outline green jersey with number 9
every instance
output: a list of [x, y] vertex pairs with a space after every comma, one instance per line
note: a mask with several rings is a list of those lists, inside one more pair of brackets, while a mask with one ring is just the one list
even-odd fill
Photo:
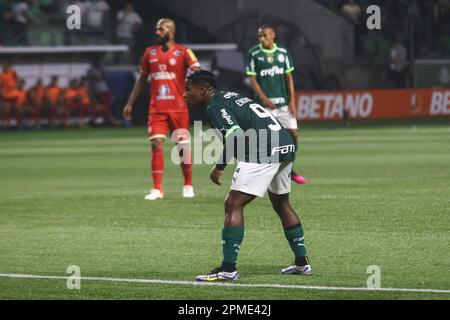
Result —
[[212, 126], [221, 132], [225, 145], [228, 138], [232, 136], [235, 131], [242, 130], [245, 135], [245, 148], [242, 154], [236, 154], [236, 150], [234, 150], [234, 157], [243, 162], [260, 163], [273, 163], [294, 160], [296, 148], [293, 140], [290, 134], [278, 121], [272, 113], [251, 99], [233, 92], [228, 92], [216, 91], [210, 100], [206, 109]]

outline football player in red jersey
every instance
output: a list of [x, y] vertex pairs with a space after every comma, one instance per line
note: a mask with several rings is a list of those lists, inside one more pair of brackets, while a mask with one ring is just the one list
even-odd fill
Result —
[[136, 81], [127, 103], [123, 110], [124, 119], [131, 119], [133, 105], [150, 77], [150, 100], [148, 126], [148, 134], [152, 149], [152, 156], [151, 165], [154, 188], [145, 196], [145, 200], [155, 200], [164, 198], [162, 182], [164, 168], [163, 147], [167, 131], [171, 130], [171, 137], [178, 146], [184, 179], [183, 197], [190, 198], [194, 197], [194, 191], [192, 185], [192, 165], [188, 130], [189, 126], [189, 116], [188, 109], [183, 97], [185, 90], [185, 80], [188, 69], [195, 71], [200, 69], [200, 64], [192, 51], [174, 41], [175, 31], [175, 23], [172, 19], [163, 18], [158, 21], [155, 30], [158, 41], [158, 45], [147, 48], [142, 57], [140, 78]]

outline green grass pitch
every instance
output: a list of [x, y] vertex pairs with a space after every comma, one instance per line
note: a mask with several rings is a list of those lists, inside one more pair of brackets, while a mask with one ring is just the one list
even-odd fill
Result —
[[[233, 170], [232, 166], [228, 167], [221, 188], [209, 182], [209, 165], [194, 165], [195, 199], [181, 199], [182, 178], [180, 168], [169, 162], [170, 144], [165, 149], [166, 169], [164, 180], [166, 200], [146, 203], [143, 198], [151, 183], [149, 168], [149, 149], [145, 128], [128, 129], [104, 129], [73, 131], [0, 132], [0, 273], [65, 276], [68, 265], [79, 265], [82, 276], [193, 281], [195, 276], [209, 271], [221, 262], [221, 230], [223, 222], [223, 201], [228, 191]], [[301, 132], [300, 151], [294, 168], [311, 181], [307, 186], [293, 186], [291, 199], [304, 225], [306, 241], [315, 275], [311, 276], [282, 276], [279, 271], [294, 261], [278, 220], [266, 197], [250, 203], [245, 213], [246, 234], [240, 252], [238, 264], [242, 284], [275, 284], [338, 287], [366, 287], [368, 266], [377, 265], [381, 268], [381, 287], [450, 290], [450, 126], [436, 126], [338, 129], [306, 128]], [[0, 299], [450, 299], [450, 293], [343, 291], [306, 289], [196, 286], [190, 285], [124, 283], [82, 280], [80, 290], [68, 290], [65, 280], [0, 278]]]

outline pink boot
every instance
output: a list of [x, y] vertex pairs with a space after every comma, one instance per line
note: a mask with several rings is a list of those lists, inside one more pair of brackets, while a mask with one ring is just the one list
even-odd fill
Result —
[[291, 175], [291, 179], [298, 184], [300, 184], [304, 185], [308, 183], [308, 180], [305, 178], [301, 176], [296, 174], [297, 173], [292, 172]]

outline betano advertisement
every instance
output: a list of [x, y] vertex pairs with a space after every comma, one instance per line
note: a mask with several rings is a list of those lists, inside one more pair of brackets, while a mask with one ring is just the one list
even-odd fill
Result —
[[390, 90], [345, 91], [315, 92], [297, 92], [297, 118], [302, 121], [333, 120], [342, 120], [346, 110], [348, 119], [360, 120], [369, 119], [395, 119], [421, 117], [423, 118], [432, 117], [450, 117], [450, 89], [439, 89], [412, 89]]

